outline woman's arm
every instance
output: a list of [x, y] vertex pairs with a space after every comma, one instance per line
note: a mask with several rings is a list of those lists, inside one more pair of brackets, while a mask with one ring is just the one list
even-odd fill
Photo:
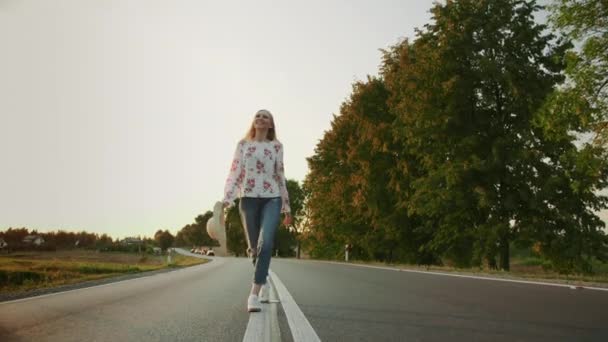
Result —
[[240, 141], [237, 145], [234, 155], [229, 174], [225, 184], [224, 193], [224, 200], [223, 198], [224, 207], [232, 206], [234, 201], [238, 195], [238, 193], [242, 185], [245, 174], [245, 168], [243, 160], [243, 150], [244, 142]]
[[287, 214], [285, 215], [290, 216], [291, 209], [290, 208], [289, 196], [286, 185], [286, 181], [284, 173], [283, 150], [283, 145], [279, 144], [276, 161], [276, 168], [277, 178], [280, 190], [280, 194], [282, 199], [282, 208], [281, 212]]

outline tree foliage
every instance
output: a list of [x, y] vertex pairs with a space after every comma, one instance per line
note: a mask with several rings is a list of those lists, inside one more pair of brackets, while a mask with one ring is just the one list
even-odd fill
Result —
[[246, 238], [246, 234], [241, 219], [239, 208], [240, 200], [236, 198], [235, 205], [229, 208], [227, 212], [225, 221], [227, 242], [227, 249], [236, 256], [247, 256], [247, 250], [248, 246]]
[[571, 82], [560, 92], [560, 99], [561, 109], [577, 113], [573, 118], [574, 128], [594, 131], [594, 142], [605, 147], [608, 142], [608, 3], [604, 0], [556, 0], [551, 7], [551, 21], [555, 29], [562, 33], [568, 38], [578, 43], [579, 49], [569, 51], [567, 58], [567, 65], [566, 74]]
[[164, 231], [159, 229], [154, 235], [154, 239], [161, 249], [162, 251], [166, 251], [168, 248], [172, 246], [174, 241], [174, 237], [168, 230], [164, 230]]
[[186, 225], [180, 230], [178, 232], [176, 236], [176, 245], [201, 246], [218, 246], [217, 242], [212, 239], [208, 234], [206, 228], [207, 221], [214, 215], [210, 210], [202, 214], [195, 217], [194, 222]]
[[354, 83], [352, 95], [343, 104], [308, 161], [310, 170], [304, 182], [307, 247], [313, 257], [340, 258], [346, 243], [354, 244], [352, 255], [363, 259], [396, 260], [426, 264], [448, 261], [458, 266], [485, 265], [506, 270], [510, 269], [510, 249], [513, 243], [525, 246], [540, 244], [542, 253], [560, 271], [589, 270], [589, 257], [603, 258], [606, 241], [602, 222], [593, 212], [606, 207], [606, 199], [595, 191], [606, 186], [607, 168], [604, 148], [597, 144], [578, 145], [577, 135], [598, 127], [597, 103], [576, 99], [579, 106], [567, 105], [562, 96], [572, 44], [546, 32], [547, 26], [535, 23], [533, 15], [540, 8], [535, 1], [494, 0], [461, 0], [436, 4], [432, 9], [432, 22], [418, 31], [415, 41], [405, 40], [385, 50], [379, 76]]

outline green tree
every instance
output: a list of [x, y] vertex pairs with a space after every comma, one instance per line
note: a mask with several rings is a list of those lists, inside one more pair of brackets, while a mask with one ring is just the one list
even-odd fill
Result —
[[608, 259], [608, 239], [602, 228], [606, 225], [596, 216], [595, 212], [606, 208], [608, 199], [597, 192], [607, 187], [608, 107], [608, 5], [607, 1], [587, 0], [582, 1], [558, 0], [551, 7], [551, 24], [578, 46], [568, 51], [565, 58], [567, 82], [556, 91], [536, 118], [542, 126], [545, 137], [560, 147], [560, 153], [549, 156], [552, 164], [558, 165], [558, 169], [545, 171], [546, 185], [543, 189], [544, 197], [554, 197], [545, 200], [552, 204], [550, 208], [542, 207], [554, 219], [538, 222], [544, 232], [538, 236], [542, 253], [551, 260], [557, 270], [564, 272], [578, 271], [591, 272], [592, 258]]
[[299, 224], [303, 219], [304, 201], [305, 199], [303, 190], [298, 181], [289, 178], [286, 182], [287, 189], [289, 194], [291, 214], [293, 219], [292, 225], [296, 230]]
[[292, 220], [292, 224], [288, 227], [284, 227], [282, 219], [278, 229], [275, 240], [275, 249], [279, 249], [279, 255], [284, 256], [293, 256], [294, 247], [299, 254], [300, 243], [299, 236], [302, 231], [302, 224], [304, 209], [304, 193], [301, 186], [296, 180], [288, 179], [286, 183], [290, 201], [290, 205]]
[[246, 253], [248, 246], [239, 211], [239, 204], [240, 200], [236, 198], [234, 206], [230, 207], [227, 211], [225, 223], [227, 243], [227, 250], [234, 254], [237, 257], [248, 254]]
[[174, 236], [167, 230], [164, 231], [159, 229], [155, 234], [154, 239], [161, 249], [162, 251], [166, 251], [168, 248], [172, 246], [174, 240]]
[[361, 227], [362, 237], [355, 242], [349, 239], [343, 242], [351, 244], [366, 257], [382, 260], [390, 262], [394, 259], [413, 260], [416, 254], [409, 243], [410, 221], [404, 211], [394, 206], [396, 200], [395, 193], [390, 190], [390, 184], [398, 178], [402, 180], [402, 175], [394, 171], [396, 160], [406, 158], [398, 155], [399, 148], [394, 144], [393, 123], [396, 117], [389, 107], [390, 93], [383, 79], [369, 76], [365, 82], [356, 82], [353, 87], [353, 93], [348, 101], [342, 106], [342, 115], [348, 116], [354, 125], [352, 132], [348, 137], [346, 143], [347, 150], [345, 162], [351, 170], [348, 181], [354, 188], [353, 197], [344, 199], [350, 202], [353, 212]]
[[[312, 257], [337, 258], [342, 252], [344, 244], [350, 241], [354, 242], [364, 235], [365, 225], [353, 214], [352, 201], [356, 188], [350, 184], [350, 174], [355, 171], [353, 166], [346, 163], [348, 150], [346, 142], [355, 128], [355, 124], [348, 115], [335, 116], [331, 123], [331, 129], [326, 132], [315, 148], [315, 154], [307, 159], [310, 171], [305, 178], [303, 186], [305, 193], [309, 194], [307, 198], [306, 246]], [[341, 109], [343, 113], [346, 104], [343, 104]]]
[[184, 229], [180, 229], [176, 235], [175, 238], [174, 245], [177, 246], [181, 247], [185, 247], [192, 244], [190, 244], [188, 243], [185, 237], [185, 234]]
[[179, 231], [177, 235], [178, 239], [177, 243], [182, 243], [193, 246], [218, 246], [217, 242], [211, 239], [206, 230], [206, 223], [213, 215], [212, 211], [208, 211], [203, 214], [195, 217], [195, 222], [185, 226]]
[[105, 234], [102, 234], [96, 242], [96, 248], [101, 250], [105, 250], [111, 247], [113, 243], [113, 239], [111, 237], [104, 233]]
[[[432, 22], [419, 32], [415, 43], [404, 42], [391, 53], [399, 59], [392, 58], [385, 69], [391, 72], [389, 86], [393, 96], [391, 105], [397, 116], [395, 123], [396, 136], [403, 148], [402, 154], [413, 156], [417, 163], [408, 193], [400, 198], [397, 205], [406, 207], [410, 217], [420, 217], [417, 232], [432, 239], [420, 249], [448, 257], [458, 265], [466, 266], [485, 258], [490, 266], [496, 265], [495, 256], [500, 256], [500, 268], [508, 270], [510, 266], [509, 245], [523, 227], [538, 218], [526, 209], [537, 203], [535, 197], [543, 182], [535, 168], [550, 150], [557, 147], [546, 140], [535, 124], [534, 118], [555, 86], [562, 80], [560, 60], [567, 45], [551, 43], [553, 35], [543, 33], [546, 27], [534, 23], [533, 14], [538, 8], [534, 1], [486, 0], [461, 0], [438, 4], [432, 9]], [[399, 163], [402, 170], [411, 166], [409, 158]]]
[[315, 155], [308, 159], [310, 171], [305, 180], [303, 189], [306, 194], [306, 229], [307, 245], [313, 255], [334, 258], [344, 256], [344, 244], [353, 244], [352, 256], [364, 259], [377, 258], [391, 260], [395, 251], [400, 251], [396, 257], [401, 259], [413, 256], [412, 248], [407, 248], [409, 241], [403, 238], [407, 233], [409, 222], [403, 210], [398, 210], [394, 207], [395, 197], [388, 189], [393, 176], [398, 176], [393, 170], [397, 157], [392, 131], [392, 122], [395, 118], [388, 106], [389, 93], [382, 79], [369, 76], [366, 81], [354, 82], [352, 95], [341, 106], [339, 116], [335, 116], [332, 122], [331, 130], [327, 131], [315, 150]]
[[20, 228], [14, 228], [10, 227], [4, 232], [0, 232], [0, 236], [9, 244], [9, 248], [14, 248], [21, 245], [23, 240], [26, 236], [31, 234], [28, 229], [24, 227]]
[[578, 130], [591, 131], [595, 133], [594, 139], [597, 144], [605, 146], [608, 142], [608, 3], [604, 0], [556, 0], [550, 8], [551, 12], [550, 20], [554, 28], [564, 33], [566, 37], [578, 43], [581, 49], [569, 51], [567, 58], [568, 66], [566, 70], [566, 74], [571, 82], [559, 93], [561, 112], [574, 113], [578, 115], [561, 115], [562, 122]]
[[481, 265], [484, 259], [490, 267], [510, 269], [510, 246], [515, 243], [529, 246], [540, 242], [545, 255], [561, 270], [586, 269], [591, 257], [603, 258], [602, 246], [606, 246], [601, 221], [592, 211], [606, 207], [606, 199], [592, 191], [606, 186], [606, 156], [601, 144], [576, 146], [576, 135], [599, 127], [588, 101], [559, 101], [564, 79], [565, 55], [571, 44], [546, 33], [546, 27], [535, 23], [533, 15], [540, 8], [535, 1], [495, 0], [460, 0], [434, 5], [432, 22], [419, 31], [414, 42], [404, 41], [385, 51], [380, 77], [353, 84], [353, 94], [342, 106], [308, 161], [310, 171], [303, 184], [306, 218], [302, 221], [306, 244], [313, 257], [339, 258], [345, 243], [354, 244], [353, 255], [364, 258], [413, 260], [419, 263], [440, 263], [447, 259], [458, 266]]
[[200, 245], [211, 246], [218, 246], [217, 241], [213, 240], [208, 234], [206, 228], [207, 221], [213, 216], [213, 211], [208, 211], [204, 214], [196, 217], [194, 226], [196, 227], [195, 233], [200, 242]]

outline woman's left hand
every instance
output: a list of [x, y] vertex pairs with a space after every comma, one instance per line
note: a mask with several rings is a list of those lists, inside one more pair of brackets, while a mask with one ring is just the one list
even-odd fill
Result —
[[292, 217], [291, 217], [290, 213], [286, 213], [283, 221], [284, 226], [286, 226], [286, 227], [290, 225], [291, 225], [292, 221]]

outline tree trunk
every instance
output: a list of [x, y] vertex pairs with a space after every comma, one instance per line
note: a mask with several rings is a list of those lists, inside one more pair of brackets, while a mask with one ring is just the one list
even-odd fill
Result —
[[500, 247], [500, 266], [501, 270], [508, 271], [510, 270], [510, 255], [509, 244], [509, 240], [507, 236], [505, 236], [501, 238]]
[[297, 259], [300, 259], [300, 242], [298, 239], [297, 244]]
[[490, 254], [489, 253], [486, 257], [488, 264], [489, 269], [493, 270], [497, 270], [498, 269], [496, 259], [494, 255]]

